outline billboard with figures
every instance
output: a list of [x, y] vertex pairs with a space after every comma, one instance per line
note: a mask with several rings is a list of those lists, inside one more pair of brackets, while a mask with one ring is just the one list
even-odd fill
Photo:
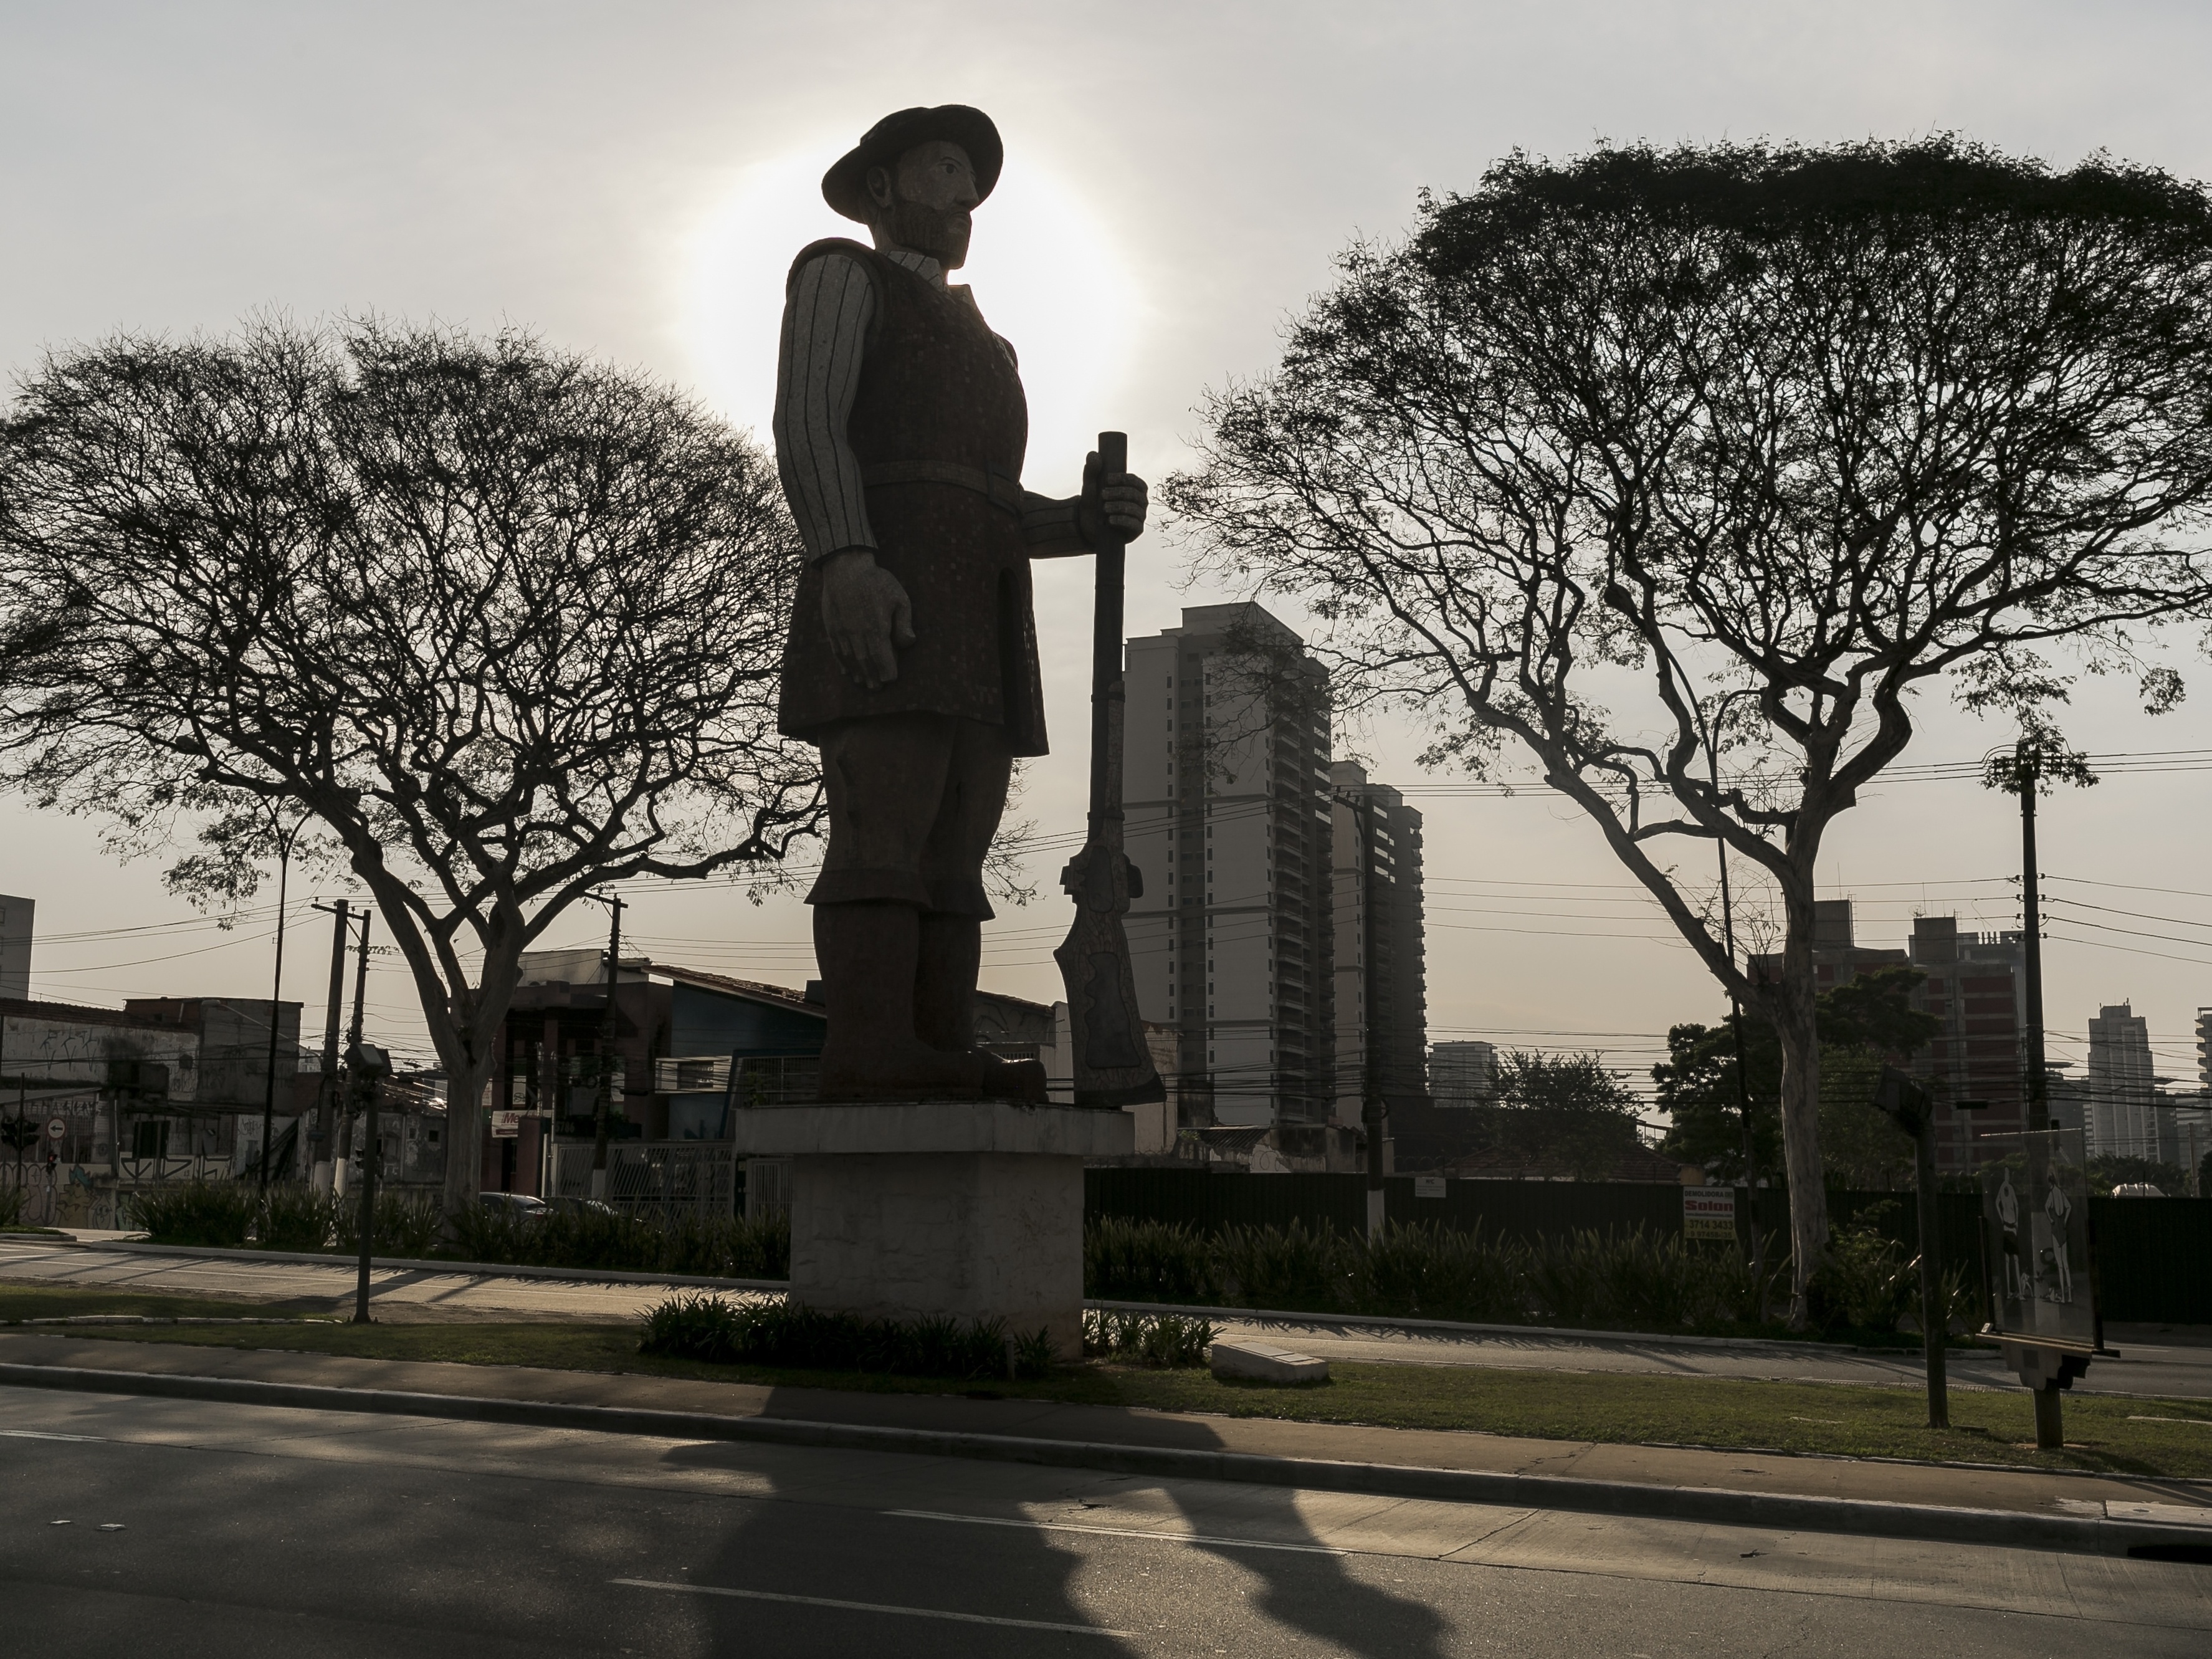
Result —
[[1983, 1138], [1982, 1146], [1998, 1158], [1981, 1166], [1982, 1205], [1994, 1333], [2057, 1348], [2094, 1352], [2100, 1342], [2089, 1259], [2086, 1166], [2081, 1132], [2063, 1129]]

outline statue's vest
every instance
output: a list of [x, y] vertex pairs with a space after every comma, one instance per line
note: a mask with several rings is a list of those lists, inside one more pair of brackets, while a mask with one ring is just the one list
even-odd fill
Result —
[[1046, 743], [1028, 557], [1020, 525], [1020, 475], [1027, 441], [1026, 404], [1013, 355], [969, 304], [860, 244], [834, 238], [801, 251], [791, 275], [823, 253], [840, 252], [863, 264], [872, 277], [876, 306], [848, 435], [861, 468], [878, 563], [902, 581], [911, 600], [916, 642], [900, 652], [897, 679], [870, 692], [837, 666], [822, 618], [820, 572], [808, 568], [799, 585], [784, 669], [779, 725], [786, 734], [809, 739], [839, 720], [904, 712], [933, 712], [1005, 726], [1013, 755], [1043, 754]]

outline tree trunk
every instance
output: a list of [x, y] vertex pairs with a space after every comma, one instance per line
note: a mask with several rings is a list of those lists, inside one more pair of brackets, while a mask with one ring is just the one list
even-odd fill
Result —
[[1825, 1258], [1828, 1231], [1818, 1121], [1820, 1058], [1816, 1007], [1817, 984], [1813, 958], [1814, 917], [1809, 882], [1803, 895], [1784, 892], [1786, 926], [1781, 984], [1768, 988], [1766, 1000], [1783, 1054], [1780, 1109], [1784, 1169], [1790, 1200], [1792, 1281], [1789, 1322], [1792, 1329], [1802, 1329], [1808, 1319], [1808, 1284]]
[[449, 1233], [453, 1218], [473, 1209], [478, 1204], [482, 1174], [483, 1118], [482, 1099], [485, 1085], [495, 1069], [492, 1058], [480, 1058], [465, 1076], [459, 1069], [449, 1067], [449, 1091], [446, 1133], [447, 1152], [443, 1192], [443, 1207]]

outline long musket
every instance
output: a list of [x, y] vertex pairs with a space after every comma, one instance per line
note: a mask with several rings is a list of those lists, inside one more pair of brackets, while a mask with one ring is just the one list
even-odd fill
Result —
[[[1132, 896], [1142, 896], [1141, 878], [1124, 854], [1121, 802], [1125, 693], [1121, 667], [1126, 543], [1107, 527], [1096, 545], [1097, 596], [1094, 629], [1091, 795], [1086, 844], [1062, 872], [1063, 889], [1076, 900], [1076, 915], [1066, 939], [1055, 953], [1066, 988], [1073, 1034], [1074, 1103], [1079, 1107], [1111, 1109], [1166, 1098], [1145, 1040], [1124, 924]], [[1102, 479], [1127, 471], [1127, 434], [1107, 431], [1097, 441]]]

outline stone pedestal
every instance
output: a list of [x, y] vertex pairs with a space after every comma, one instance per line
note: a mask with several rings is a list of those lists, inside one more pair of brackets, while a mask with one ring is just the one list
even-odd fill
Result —
[[1012, 1335], [1047, 1329], [1063, 1354], [1080, 1353], [1084, 1158], [1127, 1154], [1133, 1148], [1133, 1123], [1126, 1113], [997, 1102], [915, 1102], [759, 1108], [734, 1114], [738, 1154], [791, 1159], [792, 1299], [801, 1305], [872, 1318], [1002, 1318]]

